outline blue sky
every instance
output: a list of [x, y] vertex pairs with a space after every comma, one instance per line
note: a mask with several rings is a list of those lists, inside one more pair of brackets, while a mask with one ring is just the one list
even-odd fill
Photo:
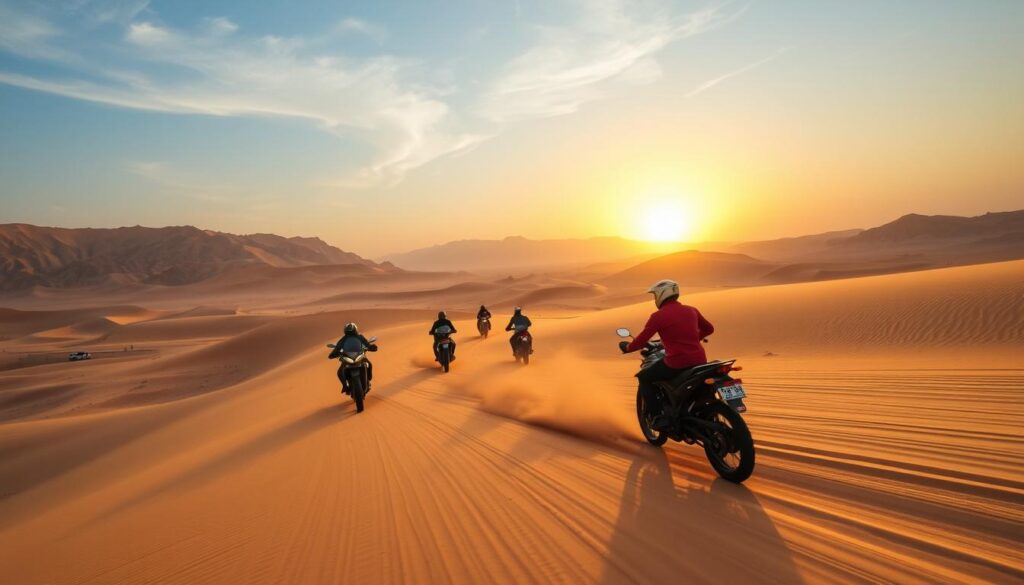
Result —
[[166, 2], [145, 0], [20, 2], [0, 1], [0, 220], [67, 226], [192, 224], [225, 231], [317, 235], [358, 253], [373, 254], [465, 237], [623, 235], [641, 237], [623, 207], [668, 184], [707, 229], [691, 236], [712, 239], [748, 239], [880, 223], [906, 212], [971, 213], [1020, 207], [1024, 145], [1023, 2], [881, 1], [619, 2], [614, 0], [521, 2]]

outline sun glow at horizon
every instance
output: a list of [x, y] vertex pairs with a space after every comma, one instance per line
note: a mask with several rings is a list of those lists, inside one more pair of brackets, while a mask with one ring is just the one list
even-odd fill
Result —
[[693, 237], [696, 219], [692, 206], [677, 188], [670, 187], [662, 187], [652, 190], [639, 198], [636, 217], [634, 219], [634, 232], [636, 237], [645, 241], [665, 243], [685, 241]]

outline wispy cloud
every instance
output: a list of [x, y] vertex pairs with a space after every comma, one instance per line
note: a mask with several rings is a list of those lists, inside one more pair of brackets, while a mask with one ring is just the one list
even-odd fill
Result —
[[650, 82], [660, 77], [661, 71], [653, 57], [672, 41], [712, 29], [732, 17], [721, 6], [706, 8], [681, 17], [673, 15], [664, 7], [645, 8], [642, 20], [628, 15], [630, 4], [619, 0], [587, 0], [578, 2], [579, 18], [567, 26], [536, 26], [538, 42], [507, 65], [484, 97], [479, 111], [484, 118], [499, 122], [562, 115], [577, 111], [582, 104], [604, 97], [617, 85]]
[[368, 22], [364, 20], [352, 17], [349, 17], [342, 20], [336, 25], [335, 30], [342, 33], [351, 32], [361, 34], [366, 36], [378, 43], [382, 43], [387, 37], [387, 30], [383, 27]]
[[[364, 168], [354, 171], [352, 183], [366, 186], [393, 183], [407, 171], [446, 154], [468, 147], [476, 140], [472, 134], [449, 131], [444, 127], [450, 116], [450, 108], [425, 90], [412, 88], [400, 80], [405, 61], [386, 56], [358, 59], [311, 54], [304, 39], [267, 36], [250, 38], [237, 33], [238, 27], [226, 19], [209, 19], [196, 31], [174, 30], [149, 21], [132, 22], [126, 29], [123, 37], [124, 68], [91, 71], [81, 68], [77, 77], [47, 79], [16, 73], [0, 72], [0, 82], [8, 84], [121, 107], [166, 112], [228, 116], [283, 116], [309, 120], [329, 133], [361, 136], [378, 149], [378, 156]], [[39, 23], [28, 41], [17, 46], [20, 54], [42, 55], [60, 33]], [[181, 74], [173, 79], [146, 73], [152, 64], [174, 65]]]
[[[470, 90], [458, 78], [445, 79], [445, 87], [436, 87], [443, 65], [385, 55], [351, 56], [331, 45], [330, 38], [353, 32], [383, 42], [388, 31], [358, 18], [346, 18], [318, 35], [299, 37], [253, 35], [225, 16], [208, 16], [185, 28], [167, 26], [144, 0], [77, 1], [69, 4], [63, 19], [56, 16], [56, 9], [13, 9], [0, 1], [0, 50], [30, 60], [54, 62], [61, 66], [42, 74], [0, 68], [0, 83], [119, 107], [173, 113], [219, 116], [286, 117], [308, 121], [322, 131], [369, 145], [371, 154], [319, 182], [344, 187], [366, 187], [395, 184], [407, 173], [438, 158], [465, 151], [500, 132], [503, 125], [520, 120], [568, 114], [623, 87], [650, 82], [662, 74], [655, 56], [672, 41], [713, 29], [743, 11], [728, 12], [720, 5], [680, 16], [659, 3], [637, 5], [620, 0], [572, 0], [574, 15], [568, 24], [528, 24], [529, 14], [513, 26], [529, 28], [533, 41], [516, 56], [494, 66], [496, 78]], [[97, 22], [119, 23], [120, 35], [99, 45], [78, 23], [83, 13]], [[737, 71], [704, 85], [700, 91], [742, 71]], [[102, 51], [103, 59], [92, 59], [89, 50]]]
[[748, 64], [737, 69], [714, 78], [703, 83], [684, 95], [687, 98], [695, 96], [729, 79], [740, 75], [776, 59], [786, 52], [787, 48], [781, 48], [770, 55], [757, 61]]

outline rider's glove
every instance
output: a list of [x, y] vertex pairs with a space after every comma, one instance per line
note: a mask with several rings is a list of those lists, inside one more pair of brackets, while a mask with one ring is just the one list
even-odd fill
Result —
[[628, 345], [629, 347], [629, 342], [625, 341], [620, 341], [619, 343], [619, 347], [622, 353], [627, 353]]

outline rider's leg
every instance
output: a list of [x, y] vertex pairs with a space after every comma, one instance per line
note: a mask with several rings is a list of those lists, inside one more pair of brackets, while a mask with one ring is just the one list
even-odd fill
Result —
[[343, 365], [341, 366], [340, 366], [337, 372], [337, 376], [342, 385], [342, 390], [345, 391], [344, 370], [344, 365]]
[[663, 415], [663, 399], [662, 392], [653, 384], [656, 382], [670, 380], [677, 376], [679, 371], [664, 364], [664, 361], [660, 361], [641, 371], [637, 376], [639, 383], [639, 389], [643, 396], [648, 412], [655, 416], [654, 428], [664, 427], [668, 422]]

